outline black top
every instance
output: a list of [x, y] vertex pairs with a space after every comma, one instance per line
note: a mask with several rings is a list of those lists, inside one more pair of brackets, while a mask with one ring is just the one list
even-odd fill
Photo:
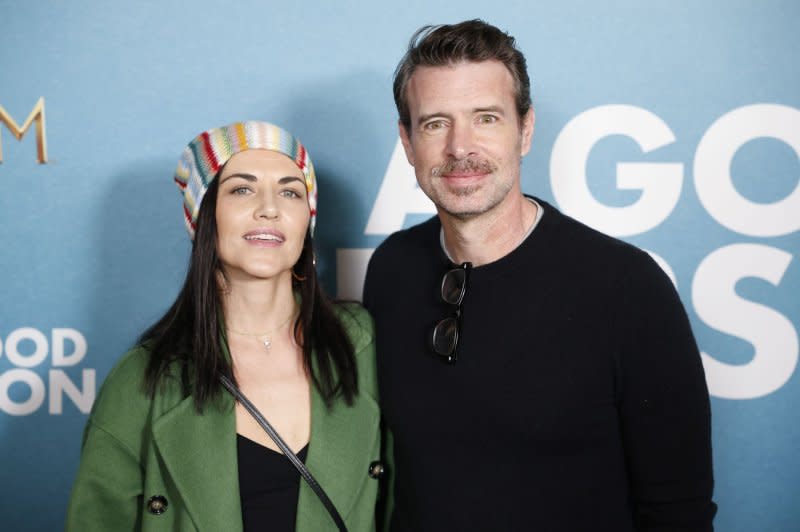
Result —
[[[265, 530], [294, 532], [295, 528], [296, 512], [299, 493], [300, 474], [284, 455], [261, 445], [237, 433], [238, 470], [244, 532]], [[306, 458], [308, 445], [295, 454], [304, 462]]]
[[699, 353], [684, 310], [671, 282], [644, 251], [595, 231], [558, 212], [554, 207], [537, 199], [545, 210], [539, 225], [519, 247], [498, 261], [472, 269], [464, 299], [457, 363], [449, 366], [430, 352], [429, 343], [433, 324], [454, 311], [440, 299], [441, 278], [452, 265], [440, 248], [438, 217], [389, 237], [371, 256], [363, 300], [375, 318], [378, 370], [383, 416], [394, 438], [394, 506], [392, 531], [491, 530], [583, 531], [711, 530], [714, 513], [709, 400]]

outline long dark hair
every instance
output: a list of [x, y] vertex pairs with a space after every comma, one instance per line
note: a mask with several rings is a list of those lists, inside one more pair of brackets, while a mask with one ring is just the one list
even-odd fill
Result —
[[[153, 398], [167, 377], [179, 378], [185, 395], [191, 395], [199, 412], [223, 390], [218, 380], [219, 373], [234, 379], [231, 360], [225, 355], [221, 341], [222, 328], [221, 303], [218, 275], [221, 265], [216, 246], [217, 233], [216, 214], [218, 179], [213, 179], [200, 206], [189, 266], [183, 287], [169, 310], [139, 338], [138, 343], [151, 351], [144, 382], [146, 392]], [[301, 296], [300, 313], [294, 325], [295, 340], [302, 348], [305, 367], [328, 407], [339, 394], [349, 406], [358, 392], [357, 373], [353, 346], [330, 300], [325, 294], [317, 279], [311, 234], [307, 233], [300, 257], [294, 268], [293, 289]]]

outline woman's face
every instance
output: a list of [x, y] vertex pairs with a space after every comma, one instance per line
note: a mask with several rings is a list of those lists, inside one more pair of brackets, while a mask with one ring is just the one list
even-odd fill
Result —
[[265, 150], [249, 150], [236, 154], [230, 158], [219, 177], [219, 188], [216, 207], [217, 237], [217, 250], [226, 279], [230, 283], [288, 275], [300, 256], [309, 224], [310, 216], [304, 174], [287, 156], [277, 152]]

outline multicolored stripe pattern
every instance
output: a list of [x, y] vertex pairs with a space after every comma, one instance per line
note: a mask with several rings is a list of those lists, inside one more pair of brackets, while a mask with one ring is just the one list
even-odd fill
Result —
[[315, 224], [318, 189], [314, 169], [308, 153], [300, 141], [286, 131], [272, 124], [256, 121], [246, 121], [208, 130], [202, 133], [192, 140], [184, 150], [176, 170], [174, 178], [184, 199], [183, 204], [185, 221], [191, 240], [194, 236], [200, 205], [209, 185], [216, 177], [221, 167], [236, 153], [253, 149], [264, 149], [280, 152], [292, 159], [304, 174], [311, 217], [310, 222], [310, 229], [313, 234]]

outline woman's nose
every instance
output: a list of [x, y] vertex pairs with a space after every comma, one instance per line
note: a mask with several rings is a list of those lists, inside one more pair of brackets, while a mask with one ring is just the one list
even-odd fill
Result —
[[277, 206], [273, 198], [267, 197], [262, 197], [257, 208], [255, 212], [255, 218], [277, 219], [279, 214]]

